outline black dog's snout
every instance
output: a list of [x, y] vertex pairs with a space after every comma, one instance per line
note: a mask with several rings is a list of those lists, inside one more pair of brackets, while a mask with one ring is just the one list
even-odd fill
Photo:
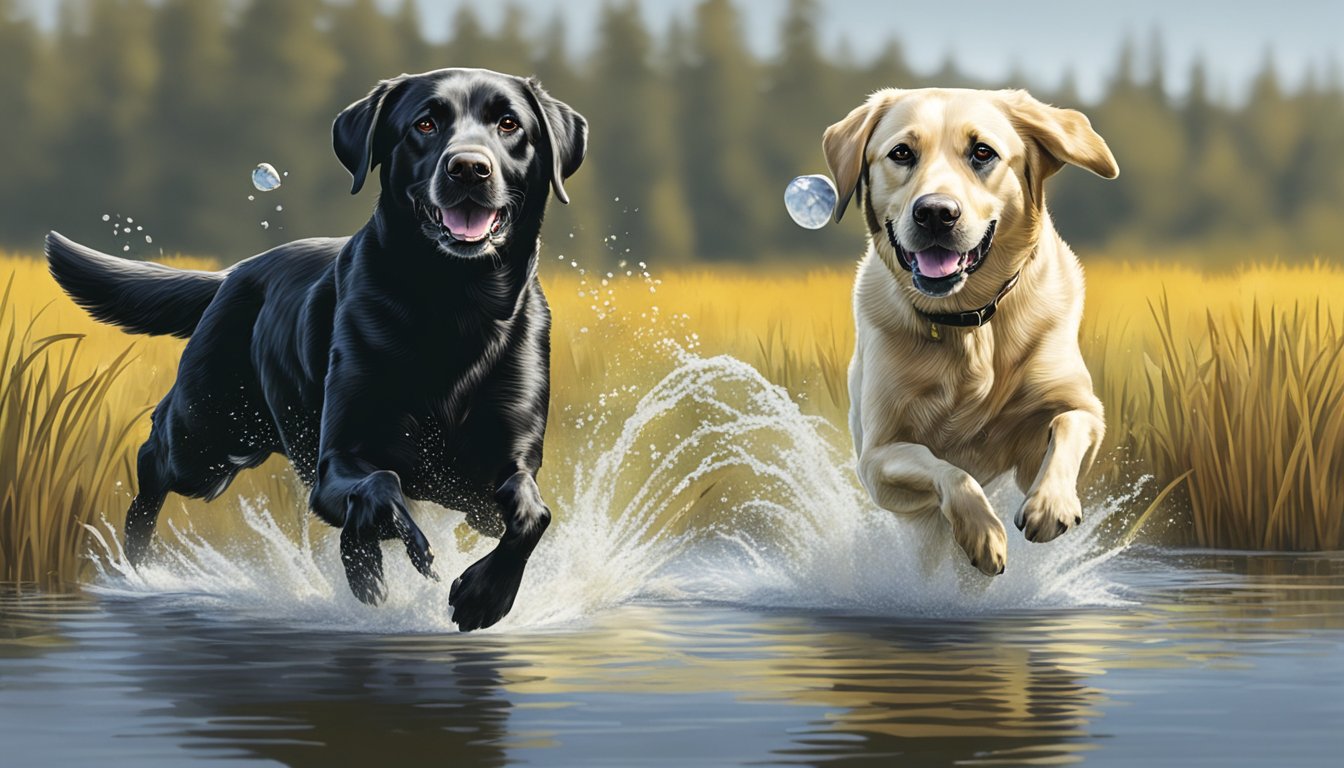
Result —
[[494, 163], [488, 153], [474, 149], [464, 149], [457, 151], [449, 151], [445, 163], [445, 169], [447, 174], [456, 181], [465, 184], [473, 184], [485, 181], [492, 176], [494, 169]]
[[914, 201], [912, 215], [916, 224], [932, 233], [937, 234], [950, 230], [957, 222], [961, 213], [959, 204], [956, 199], [948, 195], [939, 193], [925, 194]]

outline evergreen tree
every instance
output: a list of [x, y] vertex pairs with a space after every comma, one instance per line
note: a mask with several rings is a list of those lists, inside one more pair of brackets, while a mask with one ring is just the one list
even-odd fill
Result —
[[19, 17], [16, 0], [0, 0], [0, 74], [0, 119], [5, 139], [0, 145], [0, 167], [6, 169], [3, 183], [5, 216], [0, 216], [0, 241], [14, 243], [30, 241], [29, 248], [38, 241], [40, 226], [34, 218], [42, 212], [43, 198], [32, 193], [39, 190], [47, 177], [37, 149], [44, 139], [40, 118], [36, 115], [38, 103], [34, 89], [40, 65], [39, 37], [31, 22]]
[[221, 181], [234, 174], [218, 152], [202, 152], [202, 147], [224, 147], [230, 142], [227, 82], [223, 78], [231, 65], [225, 16], [226, 4], [221, 0], [166, 0], [155, 15], [154, 43], [160, 57], [162, 73], [151, 96], [153, 118], [144, 127], [156, 150], [155, 185], [160, 192], [153, 216], [148, 218], [156, 246], [173, 250], [189, 249], [217, 253], [227, 250], [237, 224], [220, 214]]
[[[289, 0], [280, 3], [254, 0], [244, 10], [232, 39], [232, 112], [236, 116], [233, 161], [239, 200], [233, 221], [248, 222], [246, 252], [303, 236], [326, 235], [352, 231], [366, 216], [371, 203], [349, 201], [347, 182], [332, 186], [328, 172], [336, 162], [331, 149], [330, 128], [334, 117], [332, 85], [340, 70], [340, 59], [328, 33], [323, 32], [325, 5], [319, 0]], [[268, 162], [287, 174], [279, 191], [255, 193], [248, 180], [251, 169], [259, 162]], [[256, 198], [253, 202], [243, 200], [248, 193]], [[359, 55], [345, 50], [340, 55]]]
[[684, 197], [694, 217], [695, 254], [710, 261], [759, 259], [769, 209], [778, 210], [778, 205], [762, 179], [753, 140], [756, 135], [755, 114], [759, 107], [759, 73], [742, 37], [738, 12], [730, 0], [704, 0], [696, 7], [690, 50], [691, 58], [673, 78], [680, 86], [681, 104], [678, 118]]
[[425, 39], [416, 0], [402, 0], [392, 22], [394, 39], [399, 60], [403, 62], [403, 71], [410, 73], [417, 73], [429, 71], [449, 66], [445, 63], [437, 50]]
[[[588, 155], [579, 171], [564, 183], [572, 203], [568, 206], [552, 201], [547, 217], [547, 227], [544, 234], [548, 239], [547, 254], [548, 260], [580, 261], [586, 267], [596, 267], [606, 263], [608, 252], [602, 240], [609, 231], [603, 222], [610, 211], [607, 195], [598, 193], [604, 186], [594, 159], [602, 153], [595, 152], [590, 142]], [[601, 100], [600, 96], [587, 86], [590, 78], [577, 72], [568, 51], [567, 30], [563, 15], [558, 12], [545, 27], [540, 45], [531, 46], [539, 52], [531, 65], [531, 74], [535, 74], [550, 94], [567, 103], [590, 120], [590, 131], [594, 129], [593, 120], [594, 103]], [[527, 75], [529, 71], [519, 69], [510, 74]], [[599, 136], [605, 133], [605, 127], [597, 126]]]
[[[757, 132], [760, 139], [762, 177], [766, 189], [779, 199], [789, 181], [797, 175], [826, 172], [825, 160], [821, 150], [821, 138], [827, 126], [846, 115], [866, 95], [843, 88], [841, 75], [822, 54], [815, 34], [821, 9], [817, 0], [790, 0], [780, 31], [779, 56], [768, 68]], [[802, 234], [783, 216], [771, 216], [773, 249], [780, 252], [816, 252], [820, 249], [843, 248], [853, 235], [837, 228]]]
[[616, 237], [607, 244], [612, 258], [621, 259], [631, 255], [642, 261], [663, 262], [690, 257], [689, 218], [679, 192], [679, 179], [671, 127], [675, 105], [653, 67], [653, 48], [634, 1], [604, 4], [599, 21], [599, 38], [592, 68], [592, 82], [601, 83], [600, 98], [591, 99], [589, 119], [608, 138], [590, 158], [604, 198], [599, 204], [609, 212], [606, 235]]
[[450, 24], [450, 33], [446, 46], [445, 67], [462, 67], [493, 68], [496, 54], [496, 43], [481, 23], [470, 3], [461, 3]]

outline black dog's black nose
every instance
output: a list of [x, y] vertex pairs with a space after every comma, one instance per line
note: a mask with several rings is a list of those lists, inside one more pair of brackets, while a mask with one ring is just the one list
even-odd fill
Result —
[[481, 151], [465, 150], [451, 154], [446, 160], [446, 171], [451, 178], [461, 183], [468, 184], [478, 183], [490, 178], [493, 172], [493, 163], [490, 156]]
[[946, 194], [934, 193], [921, 196], [914, 202], [912, 214], [915, 223], [921, 227], [935, 234], [948, 231], [955, 225], [960, 216], [960, 207], [956, 199]]

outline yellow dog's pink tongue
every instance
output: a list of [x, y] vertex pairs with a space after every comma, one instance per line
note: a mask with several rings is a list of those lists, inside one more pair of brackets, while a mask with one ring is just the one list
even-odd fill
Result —
[[946, 249], [935, 247], [927, 250], [915, 252], [913, 255], [920, 274], [927, 277], [936, 278], [945, 277], [957, 271], [962, 257], [959, 253]]
[[466, 201], [452, 208], [440, 209], [442, 225], [456, 238], [468, 241], [482, 240], [488, 233], [495, 220], [497, 211], [481, 207]]

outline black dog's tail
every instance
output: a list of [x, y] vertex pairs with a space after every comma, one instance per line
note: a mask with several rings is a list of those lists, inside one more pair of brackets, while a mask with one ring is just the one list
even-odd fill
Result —
[[53, 231], [46, 236], [45, 248], [51, 274], [72, 299], [97, 320], [116, 325], [131, 333], [189, 337], [225, 279], [226, 273], [176, 269], [153, 263], [130, 261], [99, 252], [76, 243]]

